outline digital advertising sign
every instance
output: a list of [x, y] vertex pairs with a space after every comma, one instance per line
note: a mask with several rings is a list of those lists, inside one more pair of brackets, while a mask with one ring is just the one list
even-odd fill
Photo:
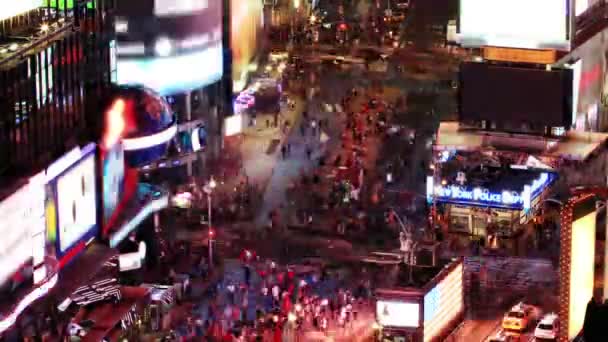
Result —
[[570, 50], [570, 0], [514, 0], [510, 1], [490, 0], [460, 0], [459, 23], [458, 39], [463, 46], [469, 47], [492, 46], [531, 49], [547, 49]]
[[[0, 285], [5, 283], [10, 277], [26, 263], [30, 261], [35, 256], [44, 255], [44, 244], [41, 246], [35, 243], [35, 237], [41, 232], [45, 232], [44, 209], [44, 184], [41, 182], [29, 182], [13, 194], [0, 202], [0, 234], [2, 237], [0, 240]], [[40, 263], [40, 258], [38, 257], [35, 262]], [[36, 249], [41, 247], [42, 251]]]
[[205, 10], [209, 5], [209, 0], [154, 0], [154, 14], [159, 17], [165, 17], [185, 15], [191, 14], [191, 13]]
[[[140, 86], [117, 86], [110, 97], [110, 101], [105, 109], [104, 138], [102, 149], [102, 156], [106, 151], [110, 151], [116, 142], [121, 141], [124, 152], [124, 159], [129, 167], [138, 167], [149, 163], [164, 156], [167, 151], [169, 145], [177, 133], [177, 122], [173, 111], [165, 99], [153, 90]], [[120, 152], [117, 151], [113, 158], [119, 157]]]
[[116, 142], [113, 146], [102, 152], [102, 192], [103, 214], [103, 225], [104, 229], [109, 223], [112, 217], [116, 212], [117, 207], [121, 200], [121, 194], [123, 193], [125, 176], [125, 163], [123, 146], [120, 142]]
[[559, 296], [559, 314], [561, 322], [558, 341], [572, 341], [581, 331], [583, 327], [587, 305], [594, 295], [596, 223], [597, 216], [596, 199], [594, 195], [581, 195], [570, 199], [563, 208], [561, 215], [560, 252], [559, 267], [560, 273]]
[[178, 94], [208, 85], [220, 80], [223, 74], [222, 17], [222, 2], [205, 0], [175, 1], [156, 0], [153, 4], [149, 1], [121, 1], [117, 4], [115, 24], [116, 36], [116, 83], [120, 85], [143, 85], [156, 91], [162, 95]]
[[182, 55], [164, 58], [158, 58], [126, 59], [118, 57], [117, 68], [117, 84], [142, 84], [164, 95], [169, 95], [195, 89], [215, 82], [221, 79], [223, 72], [223, 55], [221, 42], [217, 42], [204, 50]]
[[34, 9], [38, 8], [42, 6], [42, 0], [21, 0], [17, 1], [11, 1], [3, 2], [2, 6], [2, 10], [0, 12], [0, 21], [22, 14]]
[[[45, 7], [57, 8], [63, 10], [68, 9], [72, 9], [74, 8], [74, 4], [78, 2], [84, 2], [81, 0], [42, 0], [42, 5]], [[95, 3], [93, 0], [89, 0], [84, 3], [86, 3], [86, 7], [90, 9], [94, 9], [95, 7]]]
[[590, 39], [572, 53], [572, 57], [564, 66], [571, 69], [573, 74], [572, 91], [572, 118], [573, 126], [578, 130], [590, 130], [594, 131], [599, 129], [601, 119], [598, 107], [601, 107], [603, 94], [605, 93], [606, 85], [605, 77], [606, 63], [605, 50], [607, 52], [606, 31]]
[[231, 31], [232, 67], [233, 91], [238, 92], [244, 89], [247, 83], [247, 79], [250, 63], [257, 53], [257, 49], [260, 43], [260, 32], [263, 22], [263, 4], [261, 0], [251, 0], [247, 1], [239, 0], [231, 0]]
[[575, 15], [578, 16], [586, 11], [589, 6], [589, 0], [574, 0], [575, 2]]
[[461, 264], [456, 267], [424, 296], [424, 341], [431, 341], [439, 335], [451, 321], [458, 317], [464, 310], [463, 293], [463, 266]]
[[46, 206], [47, 238], [50, 242], [58, 259], [67, 262], [64, 257], [73, 258], [72, 250], [83, 250], [87, 242], [97, 234], [97, 204], [96, 183], [95, 144], [90, 144], [81, 149], [77, 148], [69, 154], [76, 156], [63, 163], [55, 178], [49, 180], [46, 193]]
[[420, 305], [416, 303], [398, 301], [378, 300], [376, 303], [376, 317], [379, 324], [384, 327], [405, 328], [416, 328], [419, 326], [420, 316]]
[[435, 199], [440, 202], [475, 205], [510, 209], [529, 210], [531, 206], [532, 201], [556, 179], [557, 175], [547, 172], [542, 172], [528, 184], [523, 185], [523, 190], [518, 190], [512, 189], [492, 190], [481, 187], [474, 187], [457, 184], [435, 184], [434, 180], [432, 176], [427, 176], [427, 200], [430, 202]]
[[[572, 123], [573, 73], [571, 69], [559, 69], [555, 68], [549, 71], [544, 69], [502, 66], [487, 63], [465, 62], [460, 65], [459, 80], [459, 120], [466, 122], [484, 120], [497, 123], [501, 126], [508, 125], [516, 127], [526, 124], [542, 127], [560, 127], [569, 128]], [[539, 93], [538, 89], [544, 90]]]

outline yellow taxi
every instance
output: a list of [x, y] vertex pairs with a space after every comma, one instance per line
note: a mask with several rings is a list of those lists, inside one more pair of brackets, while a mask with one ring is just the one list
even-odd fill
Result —
[[529, 324], [532, 320], [533, 312], [532, 307], [522, 303], [518, 303], [507, 312], [503, 318], [502, 323], [502, 327], [505, 331], [509, 332], [513, 332], [520, 333], [526, 330]]

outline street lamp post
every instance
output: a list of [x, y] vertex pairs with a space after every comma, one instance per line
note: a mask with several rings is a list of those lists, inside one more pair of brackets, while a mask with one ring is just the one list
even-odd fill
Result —
[[214, 190], [217, 185], [212, 176], [207, 183], [203, 188], [203, 191], [207, 194], [208, 216], [208, 246], [209, 256], [208, 254], [209, 264], [210, 268], [213, 268], [213, 251], [214, 233], [212, 223], [212, 194]]

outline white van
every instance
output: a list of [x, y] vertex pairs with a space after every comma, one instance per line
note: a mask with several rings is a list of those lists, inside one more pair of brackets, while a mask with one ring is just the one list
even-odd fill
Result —
[[552, 340], [557, 338], [559, 323], [558, 317], [554, 312], [543, 317], [538, 324], [534, 332], [534, 337], [540, 339], [548, 339]]

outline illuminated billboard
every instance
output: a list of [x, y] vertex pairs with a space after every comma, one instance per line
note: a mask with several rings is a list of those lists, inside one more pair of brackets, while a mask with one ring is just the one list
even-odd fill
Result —
[[115, 213], [121, 198], [123, 190], [125, 175], [125, 166], [124, 151], [121, 143], [119, 142], [102, 153], [102, 191], [103, 213], [103, 225], [104, 229], [109, 224], [110, 220]]
[[229, 116], [225, 118], [224, 131], [224, 135], [227, 136], [231, 136], [236, 135], [242, 133], [244, 125], [244, 121], [245, 119], [243, 115], [241, 114], [234, 114], [236, 115]]
[[[44, 210], [44, 184], [41, 182], [29, 182], [9, 197], [0, 202], [0, 235], [3, 237], [0, 240], [0, 284], [3, 284], [8, 279], [27, 262], [29, 262], [35, 256], [44, 255], [44, 242], [42, 245], [35, 243], [35, 237], [40, 233], [45, 231]], [[42, 262], [38, 256], [34, 262], [37, 264]], [[43, 250], [38, 250], [40, 246]]]
[[47, 235], [54, 248], [54, 252], [59, 260], [69, 254], [73, 256], [70, 252], [75, 248], [84, 249], [86, 242], [97, 234], [97, 214], [95, 144], [90, 144], [82, 149], [78, 148], [67, 154], [71, 157], [60, 159], [60, 166], [55, 167], [52, 165], [48, 170], [57, 170], [53, 172], [46, 171], [50, 175], [56, 172], [56, 177], [49, 177], [49, 182], [47, 186], [46, 205]]
[[459, 40], [462, 45], [468, 47], [490, 46], [509, 47], [531, 49], [547, 49], [570, 50], [570, 30], [569, 7], [571, 2], [567, 0], [515, 0], [511, 1], [489, 0], [461, 0], [459, 15]]
[[486, 206], [490, 207], [511, 209], [528, 210], [530, 209], [532, 201], [548, 187], [556, 178], [555, 174], [547, 172], [542, 172], [534, 179], [529, 184], [525, 184], [521, 190], [511, 189], [490, 189], [482, 187], [473, 187], [465, 185], [455, 184], [435, 184], [434, 180], [432, 176], [427, 176], [427, 200], [430, 202], [434, 198], [439, 202]]
[[447, 325], [459, 316], [464, 311], [463, 292], [463, 266], [461, 264], [456, 267], [424, 296], [424, 341], [431, 341], [439, 335]]
[[583, 327], [587, 305], [592, 298], [594, 293], [595, 248], [596, 234], [596, 198], [592, 195], [584, 195], [571, 198], [562, 210], [561, 218], [560, 251], [559, 267], [560, 271], [559, 298], [559, 314], [561, 322], [558, 341], [571, 341], [580, 333]]
[[185, 1], [157, 1], [153, 4], [149, 2], [121, 1], [117, 3], [115, 24], [116, 36], [116, 83], [120, 85], [129, 85], [134, 84], [143, 85], [165, 95], [176, 94], [202, 87], [220, 80], [223, 74], [222, 17], [222, 2], [205, 0]]
[[125, 59], [119, 57], [117, 63], [117, 84], [142, 84], [158, 92], [163, 95], [167, 95], [195, 89], [215, 82], [221, 79], [223, 72], [223, 57], [221, 41], [204, 49], [204, 50], [172, 57], [162, 58]]
[[416, 303], [398, 301], [378, 300], [376, 303], [376, 317], [380, 325], [384, 327], [407, 328], [416, 328], [419, 326], [420, 314], [420, 305]]
[[42, 6], [42, 0], [19, 0], [17, 1], [7, 1], [2, 3], [2, 9], [0, 12], [0, 21], [22, 14], [34, 9], [38, 8]]
[[605, 78], [606, 63], [605, 52], [607, 48], [605, 37], [605, 33], [597, 35], [586, 42], [579, 48], [573, 52], [571, 57], [564, 66], [570, 68], [573, 74], [572, 91], [572, 100], [573, 106], [572, 111], [573, 125], [578, 130], [590, 130], [594, 131], [599, 129], [601, 119], [599, 114], [599, 108], [602, 102], [602, 95], [607, 88]]
[[586, 11], [589, 6], [589, 0], [575, 0], [575, 16], [578, 16]]
[[[69, 9], [73, 9], [74, 5], [74, 3], [79, 1], [82, 2], [81, 0], [42, 0], [42, 6], [46, 7], [57, 8], [62, 10]], [[94, 9], [95, 7], [95, 2], [92, 0], [88, 0], [90, 1], [86, 1], [86, 7], [90, 9]]]
[[252, 0], [248, 1], [238, 0], [231, 0], [231, 33], [232, 69], [233, 91], [236, 92], [243, 90], [246, 86], [250, 63], [256, 54], [258, 45], [260, 42], [258, 39], [262, 24], [263, 14], [263, 4], [261, 0]]
[[154, 0], [154, 14], [159, 17], [165, 17], [185, 15], [204, 10], [208, 7], [209, 0]]
[[464, 62], [460, 64], [459, 79], [459, 120], [467, 122], [484, 120], [496, 123], [499, 127], [520, 127], [524, 124], [541, 127], [545, 126], [569, 128], [571, 124], [572, 110], [572, 100], [573, 72], [569, 68], [548, 70], [536, 68], [496, 65], [488, 63]]

